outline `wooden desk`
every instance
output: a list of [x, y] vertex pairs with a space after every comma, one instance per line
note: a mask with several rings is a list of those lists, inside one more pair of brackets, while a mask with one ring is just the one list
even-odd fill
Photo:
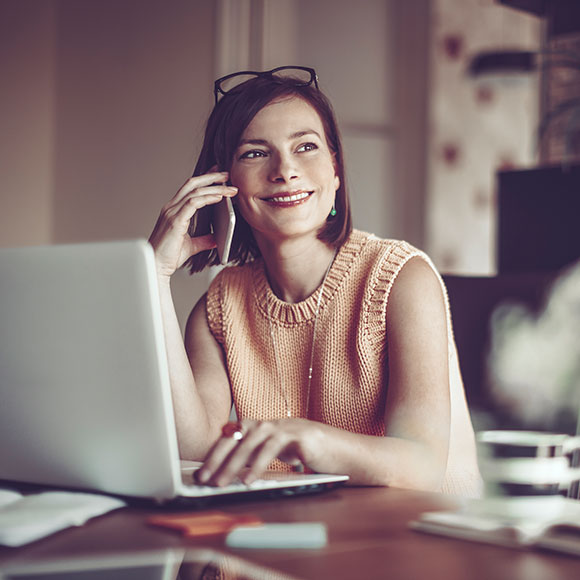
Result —
[[227, 504], [216, 508], [231, 513], [254, 513], [267, 522], [321, 521], [328, 525], [329, 545], [321, 550], [231, 550], [225, 547], [222, 538], [183, 539], [178, 533], [147, 525], [145, 519], [159, 510], [133, 507], [121, 510], [91, 521], [81, 528], [69, 529], [20, 549], [0, 548], [0, 565], [34, 562], [53, 557], [76, 556], [99, 557], [134, 552], [145, 555], [148, 551], [187, 548], [211, 548], [301, 579], [407, 579], [450, 580], [468, 578], [472, 580], [577, 579], [580, 574], [580, 559], [554, 554], [520, 551], [417, 533], [408, 529], [407, 524], [424, 511], [454, 507], [457, 503], [447, 496], [384, 488], [343, 488], [324, 494], [292, 498]]

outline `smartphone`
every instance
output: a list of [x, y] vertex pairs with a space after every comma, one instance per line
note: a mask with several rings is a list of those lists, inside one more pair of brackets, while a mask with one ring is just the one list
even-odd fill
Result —
[[221, 265], [224, 265], [228, 263], [235, 225], [236, 220], [231, 197], [223, 197], [222, 200], [213, 206], [213, 212], [212, 223], [213, 233], [217, 246], [217, 250]]

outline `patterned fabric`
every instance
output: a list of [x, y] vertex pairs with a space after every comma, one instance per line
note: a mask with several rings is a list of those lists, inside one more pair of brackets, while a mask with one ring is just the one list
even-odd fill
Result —
[[[313, 370], [309, 403], [307, 403], [308, 371], [318, 291], [300, 303], [292, 304], [278, 299], [272, 291], [267, 280], [262, 260], [257, 260], [242, 267], [224, 268], [208, 290], [207, 309], [210, 330], [225, 352], [234, 402], [238, 417], [265, 420], [285, 417], [287, 409], [282, 391], [284, 387], [292, 416], [305, 418], [308, 407], [308, 418], [356, 433], [379, 436], [385, 434], [384, 415], [388, 377], [386, 322], [388, 298], [393, 283], [404, 264], [413, 257], [419, 256], [433, 267], [429, 258], [422, 252], [403, 241], [383, 240], [355, 230], [337, 254], [323, 287], [313, 352]], [[478, 481], [473, 432], [465, 400], [447, 308], [449, 324], [452, 416], [449, 464], [444, 490], [453, 494], [457, 488], [462, 495], [475, 495]], [[278, 368], [284, 373], [283, 383], [278, 377]], [[270, 324], [274, 331], [275, 349], [270, 330]]]

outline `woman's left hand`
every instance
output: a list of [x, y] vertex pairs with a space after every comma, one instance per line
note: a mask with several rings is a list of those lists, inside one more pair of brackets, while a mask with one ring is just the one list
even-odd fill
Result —
[[324, 449], [321, 439], [323, 435], [318, 423], [298, 418], [290, 418], [271, 421], [262, 421], [244, 420], [236, 424], [228, 423], [222, 435], [210, 450], [202, 467], [196, 474], [197, 481], [202, 484], [224, 486], [236, 480], [240, 480], [247, 484], [257, 479], [265, 472], [272, 461], [277, 458], [292, 465], [304, 465], [316, 471], [326, 471], [320, 463], [323, 454], [315, 451]]

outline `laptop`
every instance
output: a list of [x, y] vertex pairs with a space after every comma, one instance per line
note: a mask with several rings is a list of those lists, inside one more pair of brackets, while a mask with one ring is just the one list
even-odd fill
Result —
[[251, 485], [237, 483], [221, 488], [194, 484], [193, 473], [199, 464], [180, 461], [172, 407], [172, 401], [152, 247], [144, 240], [118, 241], [0, 249], [0, 480], [100, 492], [131, 498], [148, 498], [160, 503], [186, 498], [204, 503], [228, 497], [280, 496], [327, 490], [345, 482], [348, 476], [323, 474], [269, 473]]

